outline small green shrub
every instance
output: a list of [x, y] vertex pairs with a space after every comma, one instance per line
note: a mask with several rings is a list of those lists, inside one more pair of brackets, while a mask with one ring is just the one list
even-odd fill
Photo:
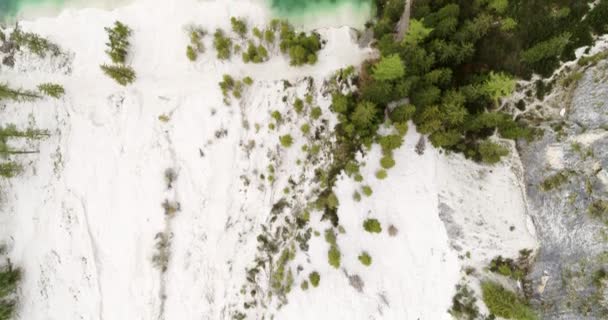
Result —
[[456, 293], [452, 299], [452, 306], [448, 312], [457, 319], [469, 320], [473, 320], [478, 319], [479, 315], [479, 309], [476, 304], [477, 300], [474, 294], [475, 294], [473, 290], [469, 289], [466, 284], [462, 285], [456, 285]]
[[6, 178], [12, 178], [20, 174], [23, 170], [23, 166], [16, 162], [11, 162], [13, 161], [9, 162], [4, 162], [0, 163], [0, 176]]
[[357, 202], [360, 202], [361, 200], [361, 194], [359, 192], [355, 191], [353, 194], [353, 200]]
[[246, 22], [242, 19], [240, 19], [235, 17], [231, 17], [231, 22], [232, 30], [240, 36], [240, 37], [245, 38], [248, 29], [247, 26]]
[[65, 94], [65, 90], [64, 89], [61, 85], [52, 83], [44, 83], [39, 85], [38, 86], [38, 90], [48, 96], [55, 98], [59, 98]]
[[319, 119], [321, 117], [322, 113], [322, 109], [319, 107], [313, 107], [311, 111], [311, 117], [315, 120]]
[[395, 162], [392, 156], [388, 155], [383, 156], [380, 161], [381, 166], [385, 169], [389, 169], [395, 166]]
[[136, 76], [134, 71], [131, 67], [122, 65], [104, 65], [100, 66], [100, 67], [104, 73], [113, 79], [118, 83], [123, 86], [130, 84], [135, 80]]
[[186, 54], [190, 61], [197, 61], [198, 55], [204, 53], [205, 49], [202, 39], [204, 37], [205, 33], [204, 29], [198, 28], [193, 27], [189, 29], [189, 33], [190, 43], [187, 47]]
[[271, 114], [271, 116], [277, 123], [281, 123], [282, 121], [282, 117], [281, 113], [277, 110], [274, 110]]
[[301, 128], [300, 127], [302, 133], [306, 135], [307, 134], [310, 132], [310, 125], [307, 123], [306, 123], [302, 125]]
[[260, 45], [256, 46], [252, 41], [249, 41], [247, 51], [243, 52], [242, 56], [243, 62], [248, 63], [250, 62], [255, 63], [260, 63], [264, 62], [268, 60], [268, 52], [264, 46]]
[[108, 27], [104, 28], [108, 34], [109, 42], [105, 45], [109, 48], [105, 51], [111, 59], [113, 63], [122, 64], [126, 63], [126, 59], [130, 45], [129, 38], [132, 32], [130, 28], [124, 24], [117, 20], [112, 28]]
[[300, 287], [302, 287], [300, 288], [304, 291], [308, 290], [309, 286], [309, 284], [307, 280], [303, 280]]
[[294, 103], [294, 110], [299, 114], [303, 111], [304, 107], [304, 104], [302, 100], [298, 98], [297, 97]]
[[479, 144], [478, 151], [481, 161], [487, 164], [494, 164], [500, 162], [501, 158], [509, 154], [508, 149], [499, 144], [486, 140]]
[[309, 280], [312, 286], [317, 288], [320, 282], [320, 276], [318, 272], [315, 271], [309, 274]]
[[537, 317], [527, 304], [513, 292], [506, 289], [499, 284], [494, 282], [486, 281], [481, 283], [483, 301], [493, 315], [508, 319], [525, 320], [536, 320]]
[[372, 218], [368, 219], [366, 219], [363, 224], [363, 228], [368, 232], [373, 233], [380, 233], [382, 230], [380, 222], [376, 219]]
[[230, 58], [232, 53], [232, 40], [224, 35], [223, 30], [217, 29], [214, 34], [214, 39], [213, 43], [215, 48], [217, 52], [217, 58], [221, 60], [225, 60]]
[[254, 82], [252, 78], [248, 76], [247, 75], [244, 79], [243, 77], [243, 83], [249, 86], [253, 84], [253, 82]]
[[293, 137], [292, 139], [291, 135], [288, 134], [280, 137], [280, 142], [283, 147], [287, 148], [291, 147], [293, 143]]
[[298, 66], [305, 64], [315, 64], [317, 60], [317, 53], [321, 48], [321, 43], [319, 34], [315, 33], [308, 35], [302, 32], [296, 33], [291, 25], [287, 21], [282, 21], [280, 24], [280, 38], [281, 36], [280, 48], [283, 53], [288, 53], [291, 65]]
[[373, 192], [371, 187], [366, 185], [362, 187], [362, 190], [363, 194], [367, 196], [367, 197], [371, 196]]
[[370, 266], [372, 262], [372, 257], [366, 252], [362, 252], [358, 257], [358, 259], [362, 264], [366, 266]]
[[48, 52], [55, 56], [59, 55], [61, 52], [60, 48], [55, 44], [46, 39], [41, 37], [35, 33], [23, 32], [17, 27], [11, 34], [9, 38], [13, 41], [18, 48], [27, 47], [29, 51], [42, 58], [44, 58]]
[[387, 178], [387, 171], [383, 169], [379, 170], [375, 173], [377, 179], [382, 180]]
[[545, 191], [549, 191], [558, 188], [562, 185], [568, 182], [569, 178], [574, 173], [568, 170], [563, 170], [549, 177], [542, 181], [541, 186], [542, 190]]
[[328, 253], [328, 263], [336, 269], [340, 267], [341, 255], [340, 251], [336, 245], [331, 245], [329, 250]]
[[596, 218], [599, 218], [604, 219], [608, 218], [608, 200], [601, 199], [593, 201], [589, 206], [588, 209], [590, 215]]

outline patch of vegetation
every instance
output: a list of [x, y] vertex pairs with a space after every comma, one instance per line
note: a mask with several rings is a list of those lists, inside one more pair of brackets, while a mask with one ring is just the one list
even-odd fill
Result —
[[44, 94], [46, 94], [46, 95], [54, 98], [58, 98], [62, 97], [65, 93], [65, 89], [61, 85], [52, 83], [44, 83], [39, 85], [38, 86], [38, 90]]
[[202, 41], [203, 37], [207, 34], [202, 28], [190, 27], [188, 30], [190, 42], [187, 47], [186, 54], [189, 60], [195, 62], [200, 54], [203, 54], [205, 51], [205, 47]]
[[245, 63], [250, 63], [248, 62], [256, 63], [260, 63], [264, 62], [268, 60], [268, 52], [264, 46], [260, 44], [256, 46], [253, 42], [249, 40], [247, 50], [242, 54], [242, 58]]
[[40, 98], [40, 95], [32, 91], [20, 89], [16, 89], [12, 88], [6, 83], [0, 83], [0, 101], [7, 100], [18, 102], [33, 101]]
[[555, 174], [544, 179], [541, 184], [541, 189], [544, 191], [550, 191], [556, 189], [560, 187], [564, 184], [569, 182], [570, 177], [575, 173], [570, 170], [561, 170]]
[[[242, 80], [236, 80], [231, 76], [226, 74], [222, 76], [222, 80], [219, 84], [221, 90], [224, 98], [224, 103], [229, 106], [231, 102], [230, 97], [230, 93], [234, 98], [241, 99], [244, 88], [244, 84], [253, 83], [253, 79], [246, 77]], [[246, 79], [249, 78], [249, 80]]]
[[106, 53], [112, 61], [113, 65], [104, 64], [100, 66], [101, 70], [107, 75], [123, 86], [130, 84], [136, 79], [135, 71], [129, 66], [126, 65], [126, 60], [130, 46], [129, 38], [132, 32], [130, 28], [117, 20], [112, 28], [108, 27], [104, 28], [108, 34], [109, 43], [106, 43], [107, 48]]
[[604, 51], [595, 54], [591, 56], [585, 56], [580, 58], [576, 63], [580, 66], [594, 66], [599, 62], [603, 60], [608, 59], [608, 51]]
[[288, 54], [290, 58], [290, 64], [294, 66], [298, 66], [306, 64], [315, 64], [317, 61], [317, 53], [321, 48], [321, 44], [320, 35], [317, 33], [307, 34], [303, 32], [296, 33], [293, 27], [286, 21], [280, 21], [280, 51]]
[[223, 29], [216, 29], [214, 35], [214, 39], [213, 43], [217, 53], [217, 58], [221, 60], [226, 60], [230, 58], [232, 53], [232, 40], [224, 35]]
[[375, 172], [377, 173], [375, 175], [377, 179], [381, 180], [386, 179], [388, 174], [386, 170], [382, 169], [379, 170]]
[[358, 257], [358, 259], [362, 264], [366, 266], [370, 266], [372, 262], [372, 257], [366, 252], [362, 252]]
[[489, 269], [492, 272], [497, 273], [515, 280], [524, 280], [525, 276], [529, 273], [530, 263], [530, 256], [533, 251], [524, 249], [520, 251], [520, 254], [517, 260], [514, 260], [510, 258], [504, 258], [501, 256], [496, 257], [490, 262]]
[[589, 205], [588, 210], [589, 213], [592, 217], [608, 221], [608, 200], [602, 199], [598, 199], [596, 200], [595, 200]]
[[452, 305], [449, 312], [455, 319], [475, 320], [479, 318], [480, 314], [479, 310], [476, 304], [477, 300], [475, 296], [474, 291], [469, 288], [466, 284], [457, 284], [456, 287], [456, 293], [452, 299]]
[[49, 53], [54, 56], [57, 56], [61, 54], [61, 50], [57, 45], [42, 37], [34, 33], [26, 32], [21, 31], [18, 27], [9, 35], [9, 40], [13, 42], [17, 48], [26, 47], [29, 51], [43, 59], [47, 55], [45, 54]]
[[242, 38], [245, 38], [248, 30], [246, 22], [242, 19], [241, 18], [231, 17], [230, 21], [231, 21], [232, 30]]
[[109, 41], [106, 45], [108, 49], [106, 51], [107, 55], [111, 58], [112, 62], [116, 64], [125, 64], [128, 52], [130, 46], [129, 37], [131, 36], [132, 30], [126, 25], [119, 21], [115, 21], [113, 28], [108, 27], [104, 28], [108, 35]]
[[493, 315], [508, 319], [525, 320], [536, 320], [537, 317], [530, 307], [515, 293], [504, 288], [504, 287], [497, 283], [489, 281], [485, 281], [481, 283], [483, 301]]
[[130, 66], [120, 65], [107, 65], [105, 64], [100, 66], [100, 67], [104, 73], [113, 79], [118, 83], [123, 86], [130, 84], [136, 79], [136, 75], [134, 70]]
[[371, 187], [367, 185], [363, 186], [362, 185], [362, 190], [363, 194], [367, 196], [368, 197], [370, 197], [372, 195], [373, 191]]
[[385, 169], [389, 169], [395, 166], [395, 161], [391, 155], [385, 155], [385, 156], [381, 158], [380, 162], [381, 166]]
[[329, 248], [328, 255], [328, 263], [336, 269], [340, 267], [341, 255], [341, 254], [337, 246], [333, 245]]
[[380, 233], [382, 232], [382, 228], [380, 223], [377, 219], [371, 218], [370, 219], [366, 219], [363, 224], [363, 229], [370, 233]]
[[16, 294], [17, 289], [21, 281], [22, 275], [20, 268], [13, 268], [9, 261], [7, 265], [3, 266], [0, 270], [0, 318], [5, 319], [12, 319], [15, 313], [17, 307]]
[[312, 286], [317, 288], [320, 282], [320, 276], [318, 272], [315, 271], [309, 274], [309, 280]]
[[292, 135], [286, 134], [288, 135], [284, 135], [279, 138], [280, 142], [283, 147], [287, 148], [291, 147], [293, 143], [293, 138], [290, 136]]

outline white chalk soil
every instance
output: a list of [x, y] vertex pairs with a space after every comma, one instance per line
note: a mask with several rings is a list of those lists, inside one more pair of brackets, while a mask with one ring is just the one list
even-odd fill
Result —
[[[312, 124], [317, 129], [325, 118], [329, 130], [337, 122], [329, 109], [330, 97], [322, 95], [322, 83], [338, 69], [359, 64], [374, 52], [357, 46], [356, 34], [350, 27], [335, 25], [317, 30], [327, 42], [316, 65], [295, 68], [273, 47], [270, 61], [257, 65], [242, 63], [238, 54], [229, 61], [216, 60], [211, 36], [205, 36], [206, 52], [193, 64], [184, 53], [189, 40], [184, 26], [194, 24], [212, 32], [219, 27], [229, 31], [229, 16], [245, 16], [250, 26], [263, 26], [272, 16], [263, 3], [246, 1], [142, 0], [115, 10], [84, 9], [63, 11], [59, 16], [20, 23], [23, 29], [46, 36], [68, 52], [68, 58], [39, 59], [27, 53], [17, 55], [15, 69], [2, 68], [0, 80], [28, 89], [46, 81], [60, 83], [67, 89], [64, 98], [24, 103], [7, 103], [2, 112], [3, 120], [24, 127], [31, 125], [51, 131], [49, 139], [29, 146], [41, 152], [22, 158], [28, 169], [20, 178], [2, 182], [1, 237], [8, 244], [10, 261], [24, 270], [17, 318], [26, 320], [109, 319], [230, 319], [234, 311], [242, 307], [246, 269], [255, 262], [257, 238], [273, 204], [282, 197], [291, 174], [315, 175], [302, 167], [304, 138], [298, 128], [310, 118], [299, 118], [282, 98], [304, 97], [307, 76], [315, 80], [314, 102], [322, 108], [323, 117]], [[257, 306], [249, 313], [251, 319], [272, 314], [277, 319], [452, 319], [448, 312], [463, 266], [483, 267], [494, 255], [516, 256], [519, 249], [537, 247], [526, 214], [526, 206], [517, 157], [493, 167], [477, 165], [456, 155], [444, 155], [429, 145], [422, 156], [414, 151], [419, 136], [412, 125], [401, 148], [394, 153], [397, 164], [383, 181], [374, 177], [382, 154], [376, 145], [361, 159], [363, 180], [374, 192], [357, 203], [352, 194], [362, 185], [341, 174], [335, 190], [340, 203], [338, 213], [344, 232], [338, 236], [342, 264], [338, 270], [327, 263], [328, 246], [321, 233], [330, 225], [313, 211], [310, 224], [322, 235], [311, 237], [309, 250], [295, 258], [305, 271], [297, 274], [286, 305]], [[138, 74], [135, 83], [123, 88], [102, 73], [98, 65], [109, 62], [105, 54], [106, 28], [117, 19], [134, 29], [128, 62]], [[224, 73], [239, 78], [250, 76], [256, 81], [226, 107], [218, 83]], [[313, 269], [321, 273], [319, 287], [300, 290], [300, 284]], [[366, 218], [378, 218], [384, 230], [378, 235], [364, 231], [362, 225]], [[272, 131], [268, 127], [274, 109], [289, 117], [287, 123]], [[160, 203], [167, 200], [179, 203], [179, 210], [169, 218]], [[293, 147], [281, 148], [277, 137], [289, 133], [295, 138]], [[270, 183], [259, 176], [273, 164], [277, 181]], [[170, 189], [163, 174], [170, 167], [178, 173]], [[365, 250], [373, 259], [371, 266], [363, 266], [357, 258]], [[159, 252], [167, 254], [166, 271], [157, 264]], [[391, 224], [398, 231], [392, 236], [387, 232]], [[167, 250], [161, 245], [165, 236], [170, 244]], [[284, 80], [295, 86], [286, 91]], [[462, 258], [468, 250], [471, 258]]]

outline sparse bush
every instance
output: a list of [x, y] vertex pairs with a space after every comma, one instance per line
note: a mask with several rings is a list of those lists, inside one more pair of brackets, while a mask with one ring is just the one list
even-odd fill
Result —
[[370, 219], [366, 219], [363, 224], [364, 229], [368, 232], [373, 233], [380, 233], [382, 230], [380, 223], [377, 219], [371, 218]]
[[134, 71], [131, 67], [122, 65], [104, 65], [100, 66], [100, 67], [104, 73], [113, 79], [118, 83], [123, 86], [130, 84], [135, 80], [136, 76]]
[[448, 312], [457, 319], [470, 320], [474, 320], [478, 319], [479, 315], [479, 310], [476, 304], [477, 300], [474, 295], [475, 294], [473, 290], [469, 289], [467, 285], [458, 284], [456, 287], [456, 293], [452, 299], [452, 306]]
[[23, 170], [23, 166], [16, 162], [11, 162], [13, 161], [9, 162], [4, 162], [0, 163], [0, 176], [6, 178], [12, 178], [20, 174]]
[[499, 144], [493, 142], [488, 140], [486, 140], [479, 144], [478, 153], [481, 161], [488, 164], [493, 164], [497, 163], [502, 159], [500, 158], [509, 154], [508, 149]]
[[193, 27], [189, 29], [189, 33], [190, 43], [187, 47], [187, 51], [186, 52], [187, 56], [190, 61], [197, 61], [198, 55], [204, 53], [205, 49], [202, 39], [206, 32], [202, 29]]
[[240, 19], [235, 17], [231, 17], [231, 22], [232, 30], [240, 36], [240, 37], [245, 38], [246, 35], [248, 30], [246, 22], [242, 19]]
[[555, 189], [568, 182], [569, 178], [569, 177], [574, 173], [568, 170], [563, 170], [543, 180], [541, 184], [541, 187], [543, 191], [549, 191]]
[[244, 79], [243, 77], [243, 83], [249, 86], [253, 84], [253, 82], [254, 82], [252, 78], [248, 76], [247, 75]]
[[232, 40], [224, 35], [223, 30], [217, 29], [214, 34], [214, 46], [217, 52], [217, 58], [221, 60], [225, 60], [231, 58], [232, 48]]
[[329, 250], [328, 253], [328, 263], [336, 269], [340, 267], [341, 255], [340, 251], [336, 245], [331, 245]]
[[308, 282], [307, 280], [303, 280], [300, 287], [302, 287], [300, 288], [304, 291], [308, 290], [309, 286]]
[[307, 123], [306, 123], [302, 125], [301, 128], [300, 127], [302, 133], [306, 135], [307, 134], [310, 132], [310, 125]]
[[35, 33], [23, 32], [17, 27], [11, 34], [9, 38], [19, 48], [23, 47], [27, 47], [29, 51], [42, 58], [44, 58], [48, 52], [54, 56], [58, 56], [61, 52], [60, 48], [55, 44], [46, 39], [41, 37]]
[[366, 185], [362, 187], [362, 190], [363, 194], [367, 196], [367, 197], [371, 196], [373, 192], [371, 187]]
[[105, 45], [109, 48], [105, 51], [111, 59], [113, 63], [120, 64], [125, 64], [127, 56], [130, 45], [129, 38], [131, 36], [132, 30], [126, 25], [119, 21], [115, 21], [113, 28], [108, 27], [104, 28], [108, 34], [109, 42]]
[[359, 192], [355, 191], [353, 194], [353, 200], [357, 202], [361, 201], [361, 194]]
[[524, 301], [517, 296], [517, 294], [504, 288], [499, 284], [494, 282], [486, 281], [481, 283], [483, 301], [493, 315], [508, 319], [525, 320], [536, 320], [537, 318], [534, 313]]
[[601, 199], [593, 201], [589, 206], [588, 209], [590, 215], [594, 217], [604, 219], [608, 218], [608, 200]]
[[294, 110], [299, 114], [303, 111], [304, 107], [304, 104], [302, 100], [298, 98], [297, 97], [294, 103]]
[[287, 148], [291, 147], [293, 143], [293, 137], [292, 139], [291, 135], [288, 134], [280, 137], [280, 142], [283, 147]]
[[320, 276], [318, 272], [315, 271], [309, 274], [309, 280], [312, 286], [317, 288], [320, 282]]
[[385, 156], [381, 158], [380, 162], [381, 166], [385, 169], [389, 169], [395, 166], [395, 162], [392, 156], [390, 155], [385, 155]]
[[288, 53], [290, 58], [290, 65], [299, 66], [305, 64], [315, 64], [317, 60], [317, 53], [321, 48], [320, 36], [316, 33], [308, 35], [302, 32], [297, 34], [289, 23], [282, 20], [280, 33], [281, 37], [280, 48], [283, 53]]
[[366, 266], [370, 266], [372, 262], [372, 257], [366, 252], [362, 252], [358, 257], [358, 259], [362, 264]]
[[247, 50], [242, 54], [242, 58], [245, 63], [250, 63], [248, 62], [256, 63], [260, 63], [264, 62], [268, 60], [268, 52], [264, 46], [260, 45], [256, 46], [252, 41], [249, 41]]
[[322, 109], [319, 107], [315, 107], [311, 109], [311, 114], [310, 114], [313, 119], [316, 120], [320, 118], [322, 114]]
[[375, 172], [377, 173], [375, 174], [377, 179], [382, 180], [387, 178], [387, 171], [383, 169], [381, 169]]
[[38, 85], [38, 90], [43, 93], [51, 97], [55, 98], [59, 98], [65, 94], [65, 90], [64, 89], [61, 85], [50, 83], [45, 83]]

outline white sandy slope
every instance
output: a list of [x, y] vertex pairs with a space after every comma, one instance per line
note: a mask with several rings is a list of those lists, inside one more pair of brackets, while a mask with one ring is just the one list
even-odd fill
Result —
[[[245, 187], [242, 176], [253, 179], [270, 164], [269, 150], [276, 150], [278, 133], [266, 129], [272, 109], [287, 113], [290, 106], [282, 103], [284, 78], [294, 83], [306, 76], [312, 76], [318, 84], [338, 68], [359, 64], [371, 51], [357, 47], [352, 31], [344, 26], [319, 30], [328, 42], [315, 66], [292, 68], [279, 54], [263, 65], [244, 65], [238, 57], [229, 62], [218, 61], [207, 36], [207, 52], [193, 65], [184, 56], [188, 39], [183, 26], [193, 23], [212, 31], [217, 27], [228, 29], [229, 16], [246, 16], [250, 24], [263, 25], [271, 15], [263, 5], [245, 1], [217, 2], [142, 0], [113, 12], [94, 9], [64, 11], [60, 16], [23, 23], [23, 28], [45, 35], [72, 53], [71, 74], [49, 61], [42, 63], [29, 55], [19, 56], [15, 70], [2, 69], [0, 80], [29, 89], [46, 80], [64, 84], [68, 95], [60, 100], [46, 100], [33, 103], [9, 103], [2, 114], [7, 120], [25, 126], [29, 123], [51, 130], [52, 136], [40, 145], [40, 154], [29, 158], [32, 167], [21, 177], [12, 181], [2, 204], [2, 238], [9, 244], [11, 261], [24, 268], [25, 276], [21, 290], [18, 319], [227, 319], [232, 308], [242, 303], [239, 291], [255, 255], [256, 237], [273, 204], [279, 199], [300, 153], [301, 138], [296, 124], [278, 129], [281, 134], [291, 132], [297, 140], [290, 150], [277, 152], [281, 158], [277, 184], [260, 187], [260, 181]], [[321, 237], [312, 237], [307, 260], [321, 275], [321, 286], [304, 292], [297, 285], [304, 275], [298, 275], [287, 305], [276, 312], [276, 319], [450, 319], [447, 312], [463, 263], [452, 248], [438, 210], [440, 201], [453, 203], [455, 220], [465, 228], [461, 245], [484, 259], [504, 249], [511, 253], [534, 243], [532, 235], [514, 240], [507, 226], [524, 227], [526, 208], [518, 181], [509, 166], [501, 165], [485, 179], [466, 178], [476, 165], [440, 154], [430, 146], [422, 157], [412, 151], [419, 136], [411, 129], [402, 148], [396, 152], [397, 165], [382, 182], [373, 178], [381, 154], [377, 145], [365, 158], [364, 177], [375, 193], [357, 204], [351, 197], [357, 184], [344, 176], [335, 188], [340, 201], [339, 217], [346, 233], [338, 237], [343, 270], [335, 270], [327, 264], [327, 245]], [[104, 28], [118, 18], [133, 28], [133, 49], [129, 59], [139, 78], [134, 84], [123, 89], [101, 73], [99, 65], [106, 62]], [[224, 106], [217, 83], [225, 72], [237, 77], [252, 76], [257, 82], [245, 92], [241, 105]], [[171, 233], [171, 256], [167, 272], [163, 274], [152, 265], [157, 233], [168, 229]], [[396, 237], [366, 234], [360, 225], [367, 216], [379, 219], [385, 230], [391, 223], [400, 230]], [[167, 224], [160, 203], [167, 198], [181, 202], [181, 211]], [[172, 191], [166, 191], [162, 172], [170, 166], [180, 174]], [[361, 293], [350, 286], [344, 272], [359, 275], [365, 284]], [[493, 229], [488, 237], [471, 216], [483, 215]], [[372, 267], [363, 267], [356, 258], [364, 249], [374, 257]], [[316, 99], [331, 123], [328, 98], [318, 93]], [[313, 215], [312, 225], [321, 232], [328, 224]], [[257, 145], [249, 154], [243, 146], [252, 139]], [[172, 119], [166, 124], [157, 119], [163, 113]], [[216, 138], [217, 131], [226, 130], [226, 137]], [[259, 123], [262, 129], [256, 134], [252, 124]], [[478, 192], [475, 182], [488, 187]]]

